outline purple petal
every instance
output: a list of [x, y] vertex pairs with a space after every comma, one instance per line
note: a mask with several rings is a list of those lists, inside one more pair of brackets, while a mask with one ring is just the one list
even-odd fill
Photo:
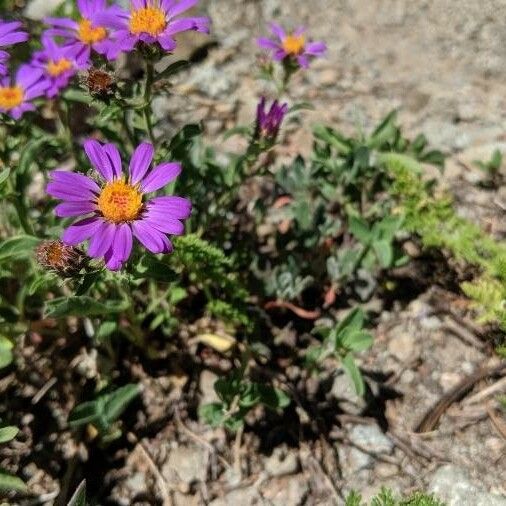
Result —
[[262, 48], [265, 49], [271, 50], [272, 49], [276, 50], [280, 48], [280, 44], [275, 41], [271, 39], [263, 37], [256, 39], [257, 45]]
[[64, 28], [68, 28], [73, 30], [77, 30], [78, 28], [78, 23], [75, 21], [71, 19], [67, 18], [53, 18], [49, 17], [44, 19], [44, 23], [56, 27]]
[[96, 231], [103, 221], [96, 217], [89, 217], [75, 223], [67, 228], [62, 235], [62, 241], [68, 245], [76, 245], [81, 243], [90, 238]]
[[107, 252], [111, 245], [115, 236], [117, 225], [103, 221], [94, 233], [91, 238], [88, 249], [88, 255], [94, 258], [97, 258], [102, 256]]
[[141, 190], [145, 193], [156, 191], [175, 179], [180, 173], [182, 168], [180, 163], [173, 162], [171, 163], [163, 163], [155, 167], [141, 182]]
[[0, 46], [3, 46], [15, 44], [27, 41], [29, 37], [28, 33], [24, 32], [15, 32], [13, 33], [9, 33], [4, 35], [0, 35]]
[[44, 72], [40, 69], [37, 69], [32, 66], [33, 65], [25, 64], [20, 66], [16, 74], [16, 83], [26, 89], [33, 85], [42, 78]]
[[286, 33], [285, 31], [279, 24], [275, 23], [271, 23], [270, 26], [272, 33], [277, 36], [280, 40], [284, 39], [286, 37]]
[[114, 175], [116, 178], [120, 178], [122, 175], [122, 166], [121, 157], [118, 149], [113, 143], [108, 143], [103, 146], [104, 151], [105, 151], [109, 158]]
[[198, 0], [181, 0], [174, 5], [168, 10], [168, 14], [170, 17], [174, 17], [183, 12], [195, 6], [198, 2]]
[[165, 51], [170, 52], [174, 51], [174, 50], [177, 46], [176, 41], [169, 35], [162, 35], [158, 37], [158, 41], [161, 46]]
[[140, 182], [150, 167], [154, 154], [154, 149], [152, 144], [145, 142], [139, 145], [135, 150], [132, 156], [129, 167], [130, 180], [132, 184], [136, 184]]
[[164, 252], [167, 248], [167, 238], [150, 224], [143, 220], [133, 221], [132, 227], [134, 236], [141, 242], [146, 249], [155, 254]]
[[164, 35], [173, 35], [180, 32], [190, 30], [206, 33], [209, 33], [209, 18], [203, 17], [191, 17], [187, 18], [183, 18], [171, 21], [164, 32]]
[[131, 253], [133, 242], [132, 232], [130, 224], [123, 223], [119, 225], [116, 231], [116, 236], [113, 245], [114, 255], [122, 261], [126, 261], [129, 257]]
[[95, 203], [89, 202], [65, 202], [56, 206], [54, 210], [56, 216], [61, 217], [65, 217], [78, 216], [88, 214], [95, 211], [97, 207]]
[[67, 182], [59, 181], [49, 182], [46, 187], [46, 191], [50, 196], [67, 201], [73, 201], [77, 202], [88, 201], [93, 201], [95, 197], [91, 190], [83, 186], [70, 186]]
[[84, 142], [84, 149], [89, 159], [94, 167], [101, 175], [105, 180], [109, 182], [113, 180], [114, 174], [110, 159], [109, 158], [102, 145], [97, 141], [93, 139], [90, 139]]
[[104, 254], [104, 258], [106, 265], [107, 269], [111, 271], [116, 271], [120, 269], [121, 269], [122, 265], [123, 262], [117, 257], [113, 254], [115, 253], [113, 247], [110, 247], [108, 251]]
[[181, 219], [185, 219], [189, 217], [191, 213], [192, 207], [190, 200], [177, 196], [160, 196], [152, 199], [148, 202], [147, 207], [149, 213], [160, 213], [171, 218]]
[[176, 219], [172, 219], [165, 216], [157, 216], [152, 213], [146, 213], [145, 222], [147, 223], [161, 232], [168, 234], [175, 235], [182, 235], [184, 232], [184, 226], [182, 222]]
[[326, 44], [322, 42], [314, 42], [306, 44], [305, 53], [310, 55], [317, 56], [324, 54], [326, 52], [327, 48]]

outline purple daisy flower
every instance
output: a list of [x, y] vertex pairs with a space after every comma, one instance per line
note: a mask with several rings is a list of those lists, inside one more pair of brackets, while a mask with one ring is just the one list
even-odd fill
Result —
[[285, 116], [288, 111], [288, 104], [286, 103], [281, 104], [275, 99], [270, 108], [271, 109], [266, 110], [266, 101], [265, 97], [262, 97], [257, 107], [256, 124], [254, 137], [258, 139], [262, 138], [270, 141], [274, 141], [278, 134], [280, 127]]
[[[0, 19], [0, 47], [3, 47], [19, 43], [28, 40], [29, 34], [18, 29], [23, 25], [21, 23], [16, 21], [12, 22], [6, 22]], [[5, 75], [7, 71], [6, 63], [9, 59], [9, 55], [6, 51], [0, 50], [0, 75]]]
[[308, 68], [311, 59], [315, 57], [321, 56], [326, 52], [327, 48], [326, 44], [322, 42], [307, 42], [305, 34], [305, 28], [300, 27], [291, 33], [287, 33], [281, 26], [275, 23], [271, 23], [271, 31], [278, 40], [266, 38], [257, 38], [257, 45], [263, 49], [266, 49], [272, 52], [275, 61], [282, 61], [288, 58], [296, 61], [302, 68]]
[[108, 269], [117, 271], [130, 256], [134, 235], [144, 247], [154, 254], [172, 252], [172, 245], [166, 234], [181, 235], [184, 231], [184, 226], [181, 220], [188, 218], [191, 212], [191, 203], [188, 199], [176, 196], [160, 196], [143, 201], [144, 195], [160, 189], [175, 179], [181, 171], [181, 165], [177, 163], [161, 163], [149, 171], [154, 155], [154, 147], [148, 143], [142, 143], [136, 149], [131, 158], [127, 178], [123, 173], [120, 153], [114, 144], [103, 144], [91, 139], [84, 142], [84, 149], [91, 163], [103, 180], [100, 184], [85, 175], [59, 170], [51, 172], [51, 181], [47, 186], [46, 192], [55, 198], [63, 200], [55, 209], [55, 214], [60, 217], [87, 216], [76, 222], [65, 230], [61, 240], [72, 247], [89, 239], [88, 256], [95, 258], [104, 257]]
[[47, 81], [43, 79], [43, 71], [35, 68], [30, 65], [26, 64], [19, 67], [14, 80], [8, 76], [4, 76], [0, 81], [0, 113], [7, 113], [13, 118], [17, 120], [27, 111], [35, 110], [35, 106], [30, 101], [44, 94], [49, 85]]
[[127, 52], [133, 50], [136, 44], [141, 41], [147, 44], [158, 43], [164, 50], [171, 52], [177, 47], [174, 37], [177, 33], [190, 30], [209, 33], [209, 19], [205, 17], [186, 17], [174, 19], [180, 14], [196, 5], [199, 0], [131, 0], [130, 11], [122, 10], [119, 14], [115, 12], [109, 12], [100, 14], [97, 19], [107, 27], [115, 30], [113, 34], [113, 41], [108, 55], [109, 59], [114, 59], [122, 51]]
[[117, 6], [108, 7], [105, 0], [77, 0], [77, 6], [81, 17], [78, 21], [68, 18], [46, 18], [44, 22], [52, 27], [45, 32], [47, 36], [56, 37], [61, 37], [66, 45], [73, 47], [76, 51], [78, 60], [89, 60], [92, 49], [100, 54], [107, 54], [110, 42], [108, 29], [97, 22], [98, 16], [106, 12], [113, 14], [122, 10]]
[[42, 39], [42, 43], [43, 49], [33, 54], [32, 66], [36, 68], [42, 69], [44, 77], [50, 85], [45, 93], [48, 98], [52, 98], [57, 95], [59, 91], [67, 86], [71, 78], [80, 70], [88, 66], [88, 61], [80, 52], [76, 46], [58, 46], [52, 38], [46, 35]]

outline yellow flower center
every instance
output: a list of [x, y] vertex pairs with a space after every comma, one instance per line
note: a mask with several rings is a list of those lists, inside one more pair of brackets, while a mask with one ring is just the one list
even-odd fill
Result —
[[146, 7], [136, 10], [132, 10], [129, 25], [130, 32], [133, 34], [138, 35], [142, 33], [146, 33], [152, 36], [158, 36], [165, 28], [167, 23], [165, 13], [158, 7], [149, 6], [151, 7]]
[[68, 70], [72, 69], [72, 62], [66, 58], [62, 58], [58, 60], [50, 60], [47, 65], [47, 71], [51, 77], [56, 77]]
[[305, 43], [305, 37], [302, 35], [287, 35], [282, 42], [282, 46], [284, 50], [287, 54], [296, 56], [302, 53], [304, 49]]
[[0, 87], [0, 107], [6, 110], [10, 110], [20, 105], [23, 101], [24, 93], [21, 87], [17, 86], [10, 87]]
[[137, 218], [142, 207], [142, 195], [138, 190], [138, 188], [126, 183], [123, 179], [119, 179], [107, 184], [102, 190], [97, 203], [99, 208], [105, 219], [117, 223], [122, 222], [131, 221]]
[[78, 24], [78, 38], [85, 44], [93, 44], [99, 42], [104, 39], [107, 35], [106, 29], [100, 26], [96, 27], [93, 27], [91, 22], [87, 19], [83, 18]]

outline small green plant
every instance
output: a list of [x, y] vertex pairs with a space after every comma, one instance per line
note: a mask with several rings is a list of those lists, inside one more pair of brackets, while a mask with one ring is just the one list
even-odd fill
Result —
[[79, 485], [75, 491], [71, 498], [67, 504], [67, 506], [87, 506], [86, 499], [86, 480], [83, 480]]
[[487, 177], [484, 185], [492, 187], [496, 187], [501, 184], [502, 178], [500, 172], [503, 160], [503, 155], [500, 150], [496, 149], [493, 153], [488, 161], [475, 161], [474, 164], [483, 171], [484, 171]]
[[[4, 493], [13, 491], [20, 492], [24, 492], [27, 488], [24, 482], [19, 478], [11, 474], [0, 468], [0, 492], [4, 492]], [[18, 427], [12, 426], [4, 426], [0, 428], [0, 444], [8, 443], [15, 438], [19, 431]]]
[[314, 329], [314, 333], [322, 337], [323, 341], [321, 345], [310, 348], [306, 355], [306, 362], [310, 368], [316, 371], [325, 359], [331, 357], [338, 360], [354, 384], [357, 394], [362, 396], [365, 392], [365, 386], [362, 375], [354, 360], [354, 354], [365, 350], [372, 346], [373, 340], [372, 335], [363, 328], [364, 326], [365, 315], [361, 309], [358, 308], [351, 311], [338, 323], [333, 328], [323, 327], [318, 327]]
[[[370, 506], [445, 506], [445, 504], [432, 496], [427, 495], [423, 493], [418, 492], [406, 498], [402, 498], [396, 497], [392, 491], [386, 488], [382, 488], [380, 492], [370, 501]], [[361, 495], [353, 491], [348, 496], [346, 499], [345, 506], [368, 506], [362, 500]]]
[[262, 405], [271, 410], [277, 410], [285, 408], [291, 403], [290, 399], [284, 391], [270, 386], [250, 381], [244, 375], [244, 370], [240, 369], [216, 381], [214, 388], [221, 401], [202, 406], [199, 410], [199, 417], [211, 426], [223, 426], [234, 432], [244, 425], [244, 419], [251, 410], [257, 406]]
[[103, 442], [108, 442], [118, 438], [121, 434], [121, 430], [116, 422], [128, 406], [140, 393], [140, 389], [138, 385], [130, 384], [107, 393], [99, 395], [95, 400], [85, 402], [76, 406], [69, 415], [68, 423], [73, 429], [87, 425], [93, 426], [98, 432], [98, 434]]

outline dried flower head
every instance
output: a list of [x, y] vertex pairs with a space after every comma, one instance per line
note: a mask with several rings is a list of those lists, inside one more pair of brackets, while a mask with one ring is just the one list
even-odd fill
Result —
[[35, 250], [37, 262], [43, 267], [51, 270], [63, 277], [72, 277], [78, 274], [87, 262], [87, 258], [80, 249], [66, 245], [61, 240], [48, 240], [40, 243]]
[[93, 67], [83, 76], [81, 82], [87, 89], [91, 96], [98, 98], [105, 98], [113, 94], [116, 85], [116, 81], [114, 75], [105, 70]]

